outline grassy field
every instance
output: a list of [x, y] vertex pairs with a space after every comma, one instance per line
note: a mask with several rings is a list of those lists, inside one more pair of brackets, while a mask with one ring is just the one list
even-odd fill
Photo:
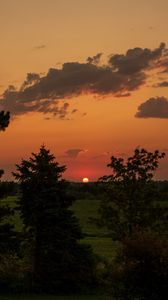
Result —
[[[116, 254], [116, 250], [118, 247], [118, 243], [113, 241], [112, 240], [109, 233], [106, 229], [102, 228], [97, 228], [95, 224], [89, 220], [97, 216], [97, 211], [101, 200], [91, 199], [82, 199], [78, 200], [73, 204], [72, 209], [74, 213], [79, 220], [84, 234], [84, 238], [81, 242], [91, 245], [94, 253], [103, 259], [108, 261], [112, 261]], [[95, 295], [88, 295], [61, 296], [39, 295], [41, 296], [35, 295], [18, 295], [20, 296], [12, 295], [0, 295], [0, 300], [115, 300], [111, 296], [105, 295], [96, 295], [99, 291], [95, 291]], [[17, 230], [21, 231], [23, 226], [18, 212], [12, 217], [11, 222], [14, 223]], [[16, 205], [16, 197], [9, 197], [5, 199], [4, 198], [3, 202], [9, 204], [13, 209]], [[163, 204], [167, 206], [168, 202], [167, 201]]]
[[[94, 253], [103, 259], [107, 260], [111, 260], [114, 258], [117, 245], [116, 243], [112, 241], [107, 230], [97, 228], [93, 222], [90, 222], [89, 218], [97, 216], [97, 210], [99, 206], [99, 200], [94, 200], [92, 199], [88, 200], [84, 199], [82, 200], [78, 200], [73, 204], [72, 209], [77, 218], [78, 218], [84, 234], [84, 238], [81, 242], [91, 245]], [[101, 295], [78, 295], [70, 296], [72, 295], [66, 296], [52, 296], [48, 295], [44, 296], [32, 295], [0, 295], [0, 300], [112, 300], [111, 296]], [[19, 212], [16, 211], [15, 215], [11, 218], [11, 222], [16, 226], [17, 231], [21, 231], [23, 227], [20, 217]], [[7, 204], [14, 208], [16, 206], [16, 202], [17, 198], [15, 197], [9, 197], [1, 201], [5, 204]]]
[[114, 257], [116, 252], [117, 242], [112, 241], [111, 237], [109, 236], [109, 232], [104, 228], [98, 228], [94, 223], [90, 221], [90, 218], [97, 217], [97, 212], [99, 205], [100, 201], [98, 200], [92, 200], [94, 199], [89, 200], [83, 199], [85, 200], [78, 200], [74, 203], [72, 208], [76, 216], [79, 218], [80, 222], [83, 232], [85, 235], [83, 242], [91, 245], [93, 249], [94, 253], [103, 258], [108, 260], [112, 260]]
[[[107, 260], [111, 260], [114, 258], [116, 251], [117, 243], [113, 241], [109, 235], [109, 233], [106, 229], [98, 228], [97, 227], [94, 223], [90, 221], [90, 218], [96, 217], [100, 201], [98, 200], [90, 199], [81, 199], [83, 200], [78, 200], [73, 204], [72, 209], [79, 220], [85, 237], [82, 241], [82, 243], [85, 243], [91, 245], [95, 254]], [[14, 216], [12, 217], [11, 222], [15, 224], [15, 227], [17, 231], [21, 231], [22, 229], [22, 223], [19, 214], [19, 212], [16, 212]], [[9, 197], [3, 200], [4, 203], [8, 203], [11, 207], [15, 207], [16, 205], [16, 197]]]
[[[14, 215], [13, 217], [12, 215], [10, 222], [11, 220], [11, 223], [15, 225], [15, 229], [18, 231], [22, 231], [23, 226], [20, 216], [19, 212], [16, 211]], [[1, 200], [1, 203], [4, 204], [8, 204], [11, 208], [15, 208], [16, 206], [16, 202], [17, 198], [14, 196], [9, 196], [11, 197], [7, 197], [6, 199]]]

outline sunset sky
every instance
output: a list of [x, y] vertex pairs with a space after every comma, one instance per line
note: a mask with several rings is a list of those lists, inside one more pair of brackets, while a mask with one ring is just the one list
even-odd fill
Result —
[[168, 179], [168, 16], [168, 0], [31, 0], [0, 0], [0, 32], [1, 40], [0, 63], [0, 110], [10, 110], [12, 117], [11, 123], [5, 132], [1, 132], [0, 157], [0, 166], [5, 172], [3, 179], [12, 179], [11, 172], [15, 170], [15, 164], [29, 157], [32, 152], [37, 152], [42, 144], [46, 145], [56, 157], [57, 161], [68, 166], [64, 176], [68, 180], [81, 181], [83, 177], [88, 177], [91, 181], [96, 180], [110, 171], [106, 166], [110, 161], [111, 155], [126, 157], [131, 154], [136, 147], [143, 147], [151, 151], [158, 149], [166, 153], [166, 157], [161, 163], [156, 175], [157, 179]]

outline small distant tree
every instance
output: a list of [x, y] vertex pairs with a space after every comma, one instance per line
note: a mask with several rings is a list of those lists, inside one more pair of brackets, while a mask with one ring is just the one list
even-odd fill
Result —
[[21, 195], [18, 204], [25, 229], [27, 240], [30, 246], [32, 255], [32, 263], [33, 286], [36, 290], [48, 292], [58, 291], [62, 290], [63, 292], [79, 289], [86, 284], [91, 284], [93, 277], [93, 264], [92, 253], [89, 248], [79, 243], [82, 236], [81, 230], [78, 221], [70, 209], [70, 207], [74, 199], [68, 194], [67, 187], [67, 183], [61, 177], [66, 168], [55, 161], [55, 158], [45, 146], [42, 146], [37, 154], [33, 153], [29, 160], [22, 160], [21, 164], [17, 166], [17, 172], [13, 174], [20, 183]]
[[165, 208], [160, 208], [162, 207], [156, 204], [159, 199], [159, 194], [156, 185], [153, 180], [154, 172], [158, 167], [159, 161], [161, 159], [165, 156], [165, 153], [161, 153], [157, 150], [153, 152], [149, 152], [144, 149], [135, 149], [134, 154], [125, 161], [123, 158], [111, 157], [111, 162], [107, 165], [113, 170], [112, 175], [103, 177], [99, 180], [104, 183], [102, 184], [107, 192], [107, 197], [105, 197], [101, 203], [99, 211], [100, 217], [97, 221], [99, 225], [108, 227], [111, 231], [114, 238], [120, 240], [126, 237], [131, 237], [135, 232], [140, 231], [151, 230], [162, 231], [161, 227], [164, 223], [164, 218]]
[[5, 112], [4, 111], [0, 111], [0, 131], [4, 131], [8, 126], [10, 121], [10, 115], [9, 111]]

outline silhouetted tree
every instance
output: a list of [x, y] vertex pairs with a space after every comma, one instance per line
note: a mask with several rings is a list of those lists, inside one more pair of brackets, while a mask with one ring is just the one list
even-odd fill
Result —
[[[4, 111], [0, 111], [0, 131], [3, 131], [8, 127], [10, 119], [10, 113], [8, 112], [5, 113]], [[4, 171], [0, 169], [0, 178], [1, 178], [4, 172]]]
[[[9, 223], [9, 219], [13, 214], [14, 213], [12, 209], [6, 204], [2, 203], [2, 198], [6, 196], [6, 194], [3, 187], [0, 184], [0, 255], [10, 252], [14, 251], [16, 242], [16, 233], [13, 225]], [[10, 113], [8, 112], [0, 111], [0, 131], [4, 130], [8, 127], [10, 118]], [[1, 168], [0, 171], [0, 180], [4, 172]], [[0, 261], [2, 258], [2, 256], [0, 256]]]
[[[8, 127], [10, 119], [10, 113], [8, 112], [5, 113], [4, 111], [0, 111], [0, 131], [3, 131]], [[4, 172], [4, 171], [0, 169], [0, 178], [1, 178]]]
[[130, 236], [137, 231], [142, 231], [155, 228], [155, 230], [159, 231], [164, 222], [164, 216], [165, 208], [163, 209], [157, 204], [157, 200], [159, 200], [159, 194], [156, 186], [153, 181], [154, 172], [158, 167], [159, 160], [164, 157], [165, 154], [158, 151], [150, 152], [144, 149], [135, 149], [133, 156], [128, 158], [126, 163], [123, 158], [111, 157], [111, 162], [107, 165], [113, 170], [113, 174], [109, 176], [105, 176], [100, 179], [103, 183], [104, 187], [107, 192], [107, 197], [102, 200], [99, 212], [101, 217], [97, 221], [99, 225], [106, 226], [111, 230], [114, 238], [121, 240], [125, 237]]
[[21, 196], [18, 202], [26, 232], [28, 241], [32, 248], [33, 274], [33, 283], [36, 289], [43, 291], [49, 291], [51, 292], [61, 290], [65, 292], [68, 291], [78, 289], [85, 283], [90, 284], [93, 278], [93, 262], [91, 250], [85, 246], [78, 243], [82, 236], [78, 221], [69, 208], [72, 204], [73, 198], [67, 194], [67, 183], [60, 178], [67, 167], [61, 166], [55, 161], [55, 157], [43, 145], [37, 154], [33, 153], [29, 160], [22, 160], [21, 164], [17, 166], [17, 171], [14, 175], [16, 179], [20, 182]]
[[0, 111], [0, 131], [4, 131], [8, 126], [10, 121], [10, 113], [8, 112], [5, 113], [4, 111]]

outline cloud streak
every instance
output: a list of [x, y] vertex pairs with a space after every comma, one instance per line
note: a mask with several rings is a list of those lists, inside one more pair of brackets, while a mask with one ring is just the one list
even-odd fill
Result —
[[40, 50], [46, 48], [46, 45], [42, 44], [42, 45], [35, 46], [34, 49], [35, 50]]
[[85, 152], [85, 150], [83, 149], [68, 149], [66, 152], [66, 156], [70, 158], [77, 158], [78, 156], [81, 152]]
[[26, 79], [17, 91], [12, 85], [4, 92], [1, 98], [1, 109], [10, 111], [15, 116], [32, 112], [38, 112], [55, 116], [61, 118], [66, 118], [69, 113], [70, 104], [69, 100], [80, 95], [89, 93], [101, 96], [105, 96], [112, 95], [116, 97], [126, 97], [146, 83], [148, 76], [147, 72], [161, 66], [161, 62], [168, 54], [164, 43], [161, 43], [159, 47], [153, 50], [147, 48], [143, 49], [137, 47], [133, 49], [129, 49], [125, 54], [120, 54], [110, 55], [106, 64], [102, 66], [101, 61], [100, 62], [102, 54], [100, 53], [92, 57], [88, 57], [86, 63], [74, 62], [65, 62], [60, 69], [56, 68], [51, 68], [45, 76], [41, 76], [35, 73], [28, 73]]

